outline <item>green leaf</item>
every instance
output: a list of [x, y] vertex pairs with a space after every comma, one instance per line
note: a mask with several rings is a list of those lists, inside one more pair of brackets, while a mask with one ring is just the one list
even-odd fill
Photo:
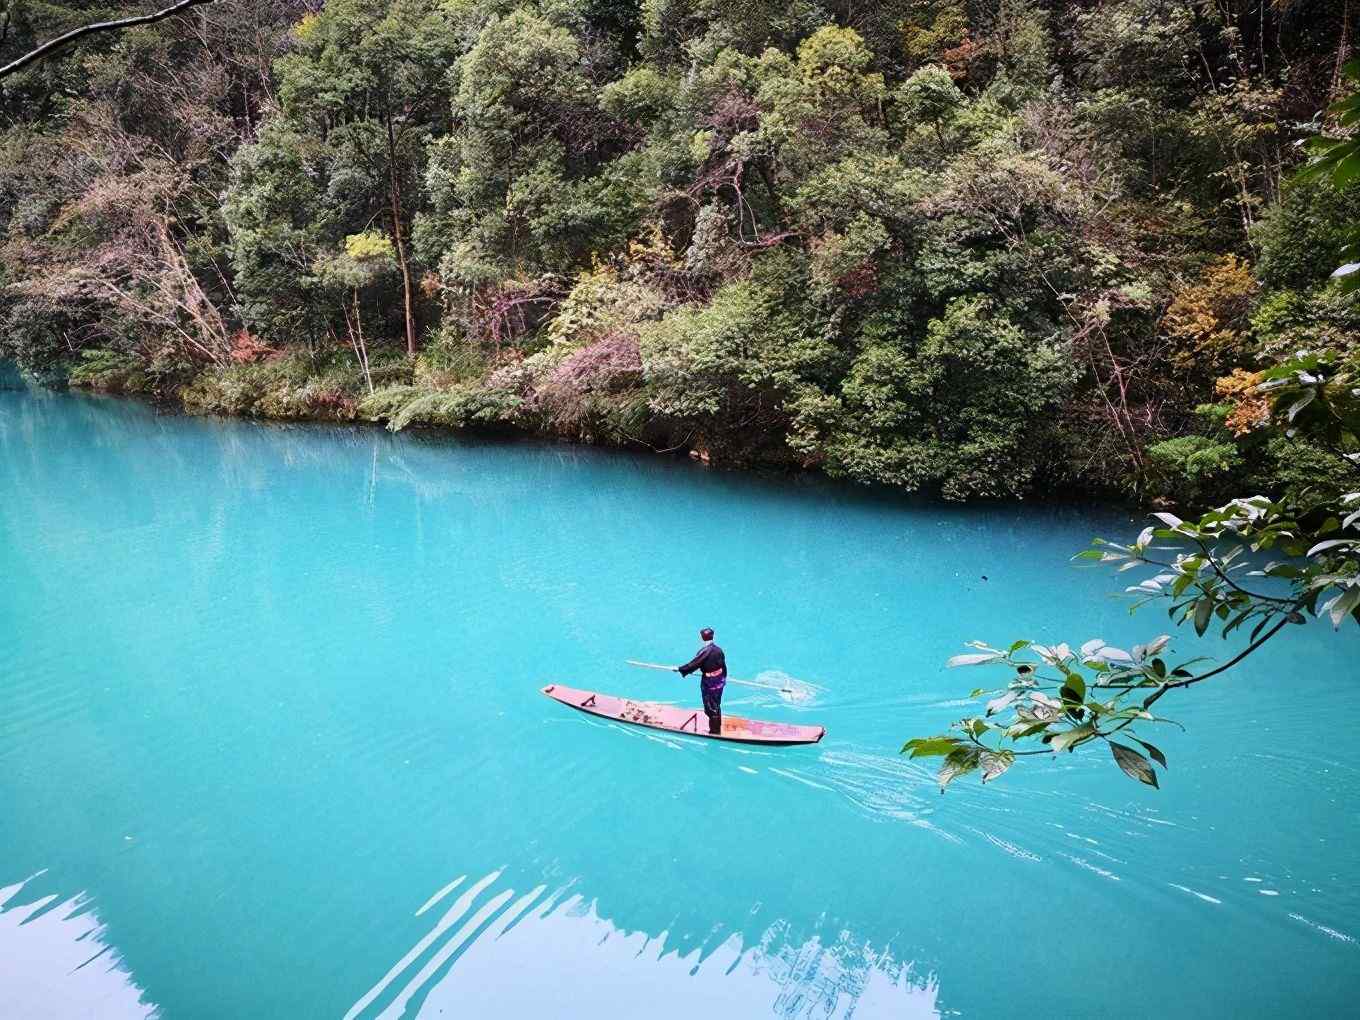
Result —
[[1346, 140], [1322, 136], [1315, 136], [1305, 140], [1302, 144], [1302, 148], [1311, 155], [1318, 157], [1338, 147], [1346, 144]]
[[986, 703], [985, 715], [989, 717], [996, 713], [1001, 711], [1013, 704], [1020, 696], [1020, 692], [1016, 691], [1010, 691]]
[[1343, 619], [1360, 605], [1360, 585], [1349, 588], [1334, 599], [1324, 608], [1329, 614], [1335, 628], [1339, 628]]
[[1155, 746], [1136, 737], [1131, 737], [1143, 747], [1154, 760], [1164, 768], [1167, 768], [1167, 761], [1162, 751]]
[[909, 753], [911, 758], [938, 756], [945, 756], [958, 749], [959, 743], [958, 738], [943, 736], [920, 738], [909, 740], [903, 747], [900, 753]]
[[946, 788], [954, 779], [976, 769], [979, 763], [980, 751], [976, 749], [961, 748], [950, 754], [941, 768], [937, 776], [942, 795]]
[[1354, 539], [1333, 539], [1318, 543], [1311, 547], [1306, 554], [1307, 557], [1311, 557], [1318, 553], [1327, 549], [1343, 546], [1360, 545], [1360, 540]]
[[947, 667], [973, 666], [996, 661], [1003, 657], [998, 653], [973, 653], [953, 656], [946, 663]]
[[1081, 742], [1094, 737], [1094, 727], [1088, 723], [1069, 730], [1055, 734], [1049, 742], [1049, 747], [1056, 753], [1068, 751]]
[[1086, 685], [1083, 679], [1075, 674], [1068, 674], [1066, 681], [1059, 691], [1060, 698], [1070, 706], [1083, 704], [1086, 691]]
[[1256, 607], [1253, 605], [1241, 611], [1233, 620], [1226, 624], [1222, 632], [1222, 636], [1226, 636], [1243, 623], [1256, 611]]
[[1341, 189], [1360, 176], [1360, 152], [1352, 151], [1341, 159], [1332, 174], [1333, 182], [1336, 188]]
[[[1322, 593], [1322, 588], [1314, 588], [1303, 598], [1303, 606], [1310, 614], [1317, 615], [1317, 602]], [[1270, 617], [1266, 616], [1258, 626], [1258, 630], [1263, 627]], [[1253, 640], [1255, 637], [1255, 630], [1253, 633]]]
[[1013, 763], [1015, 759], [1014, 753], [1008, 750], [1000, 750], [995, 752], [987, 751], [980, 753], [981, 779], [984, 784], [1004, 773]]
[[1158, 780], [1150, 762], [1143, 755], [1129, 747], [1112, 741], [1110, 745], [1115, 761], [1128, 776], [1142, 783], [1158, 788]]
[[1194, 627], [1197, 634], [1202, 636], [1206, 630], [1214, 608], [1214, 603], [1212, 599], [1206, 596], [1196, 600], [1194, 612]]

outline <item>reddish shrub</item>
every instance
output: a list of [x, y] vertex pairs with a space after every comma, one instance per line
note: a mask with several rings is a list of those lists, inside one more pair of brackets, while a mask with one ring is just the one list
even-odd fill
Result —
[[616, 331], [570, 355], [553, 370], [548, 379], [548, 385], [553, 388], [575, 393], [596, 392], [614, 392], [636, 383], [640, 377], [642, 366], [636, 334], [625, 331]]
[[261, 360], [277, 351], [265, 344], [258, 338], [243, 328], [231, 338], [230, 356], [232, 361], [236, 363], [251, 363]]

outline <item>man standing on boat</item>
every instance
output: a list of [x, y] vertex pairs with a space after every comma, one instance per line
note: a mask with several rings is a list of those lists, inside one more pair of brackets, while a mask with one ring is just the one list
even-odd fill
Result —
[[710, 734], [718, 734], [721, 730], [721, 699], [727, 676], [724, 652], [714, 641], [714, 630], [706, 627], [699, 632], [704, 643], [691, 661], [676, 669], [684, 677], [697, 670], [701, 672], [700, 686], [703, 708], [708, 720]]

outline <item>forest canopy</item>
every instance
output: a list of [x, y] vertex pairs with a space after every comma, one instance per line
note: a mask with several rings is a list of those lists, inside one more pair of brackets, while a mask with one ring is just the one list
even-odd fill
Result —
[[[1269, 429], [1259, 381], [1303, 350], [1354, 367], [1360, 318], [1332, 271], [1351, 258], [1360, 193], [1294, 175], [1308, 139], [1350, 130], [1323, 112], [1355, 86], [1343, 73], [1357, 25], [1349, 4], [1318, 0], [888, 0], [884, 2], [627, 0], [217, 0], [153, 24], [87, 37], [4, 78], [0, 174], [0, 354], [45, 380], [171, 398], [196, 411], [532, 431], [587, 441], [686, 451], [713, 462], [780, 464], [957, 499], [1099, 492], [1201, 505], [1239, 492], [1343, 491], [1340, 454], [1302, 433]], [[94, 4], [6, 0], [0, 56], [7, 63], [47, 39], [117, 13]]]

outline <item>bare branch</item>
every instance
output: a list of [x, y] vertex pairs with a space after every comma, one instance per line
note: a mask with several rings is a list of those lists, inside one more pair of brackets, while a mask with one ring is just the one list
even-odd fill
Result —
[[212, 2], [214, 0], [180, 0], [176, 4], [146, 15], [91, 24], [72, 30], [41, 45], [0, 68], [0, 80], [20, 70], [29, 64], [40, 60], [57, 50], [85, 36], [106, 31], [116, 31], [135, 26], [153, 23], [183, 12], [193, 7]]

